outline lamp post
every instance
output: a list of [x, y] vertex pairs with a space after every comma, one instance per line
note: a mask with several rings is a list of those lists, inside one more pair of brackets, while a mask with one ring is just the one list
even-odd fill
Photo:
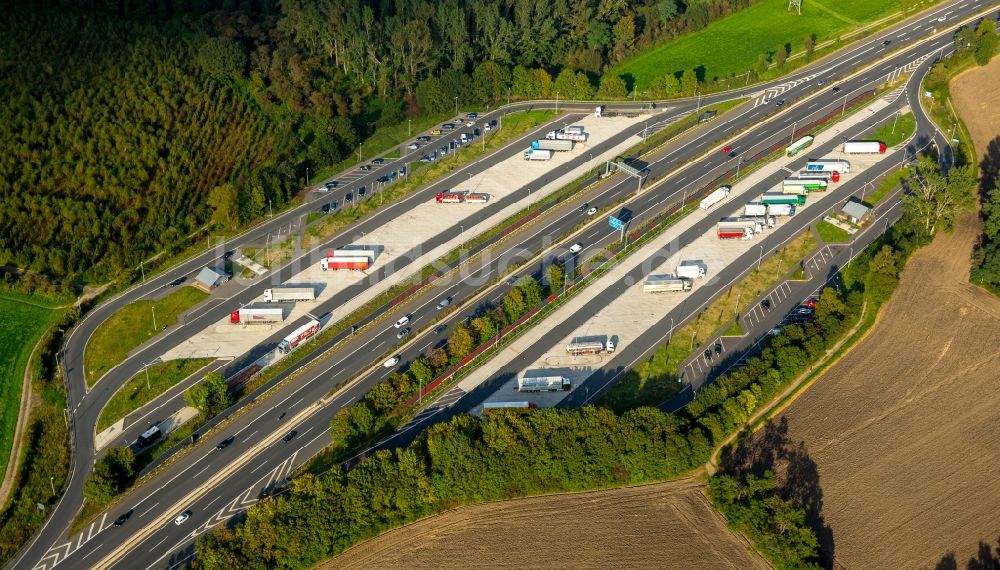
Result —
[[891, 128], [891, 133], [894, 133], [895, 128], [899, 117], [900, 115], [900, 111], [897, 111], [896, 116], [894, 120], [892, 130]]
[[512, 89], [508, 87], [507, 92], [508, 90], [507, 99], [507, 103], [508, 107], [510, 104], [511, 90]]
[[144, 269], [143, 261], [141, 259], [140, 262], [140, 267], [142, 275], [142, 280], [143, 284], [145, 282]]
[[155, 306], [151, 305], [152, 316], [154, 332], [158, 329], [157, 328], [155, 316]]
[[698, 88], [696, 87], [695, 95], [696, 94], [697, 95], [697, 99], [696, 114], [700, 111], [700, 103], [701, 95]]
[[794, 142], [794, 138], [795, 132], [797, 125], [797, 121], [793, 122], [793, 126], [791, 131], [789, 145], [790, 145]]
[[559, 94], [558, 90], [556, 93], [556, 97], [555, 112], [558, 113]]
[[455, 103], [455, 112], [457, 115], [458, 111], [458, 96], [454, 97]]
[[411, 124], [412, 120], [410, 119], [408, 119], [408, 139], [411, 135]]
[[150, 381], [148, 371], [148, 364], [144, 362], [143, 365], [144, 365], [144, 369], [147, 382], [147, 390], [151, 390], [150, 383]]
[[52, 491], [52, 495], [55, 496], [56, 493], [54, 487], [54, 477], [50, 476], [50, 486]]

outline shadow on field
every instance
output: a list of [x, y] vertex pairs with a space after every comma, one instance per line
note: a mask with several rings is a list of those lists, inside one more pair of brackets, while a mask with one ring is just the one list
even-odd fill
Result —
[[[998, 547], [994, 549], [987, 543], [980, 541], [978, 551], [976, 556], [968, 560], [964, 567], [965, 570], [996, 570], [1000, 569], [1000, 536], [997, 540]], [[960, 567], [953, 552], [949, 552], [935, 565], [935, 570], [958, 570], [963, 567]]]
[[774, 473], [777, 486], [776, 490], [781, 498], [794, 501], [805, 508], [811, 526], [816, 533], [820, 546], [821, 563], [826, 568], [832, 568], [834, 559], [834, 539], [832, 529], [826, 523], [822, 513], [823, 496], [816, 464], [811, 458], [803, 442], [794, 443], [789, 437], [787, 419], [782, 417], [776, 421], [768, 421], [760, 431], [746, 436], [722, 458], [721, 469], [723, 473], [744, 479], [747, 474], [762, 476], [768, 469]]
[[988, 143], [984, 156], [980, 164], [980, 200], [985, 202], [988, 198], [988, 192], [997, 187], [997, 180], [1000, 175], [1000, 137], [996, 137]]

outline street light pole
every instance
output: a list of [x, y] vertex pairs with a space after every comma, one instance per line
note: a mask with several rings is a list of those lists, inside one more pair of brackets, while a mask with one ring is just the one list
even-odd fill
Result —
[[899, 117], [901, 112], [897, 111], [896, 116], [894, 120], [892, 130], [891, 128], [891, 133], [894, 133], [895, 128]]
[[696, 115], [700, 110], [700, 103], [701, 95], [698, 89], [699, 88], [696, 88], [697, 102], [696, 111]]
[[147, 390], [151, 390], [150, 385], [150, 381], [148, 373], [148, 364], [144, 362], [143, 365], [144, 365], [144, 369], [147, 382]]
[[143, 284], [145, 282], [144, 269], [143, 261], [141, 259], [140, 262], [140, 267], [142, 274], [142, 280]]
[[454, 97], [455, 101], [455, 112], [457, 115], [458, 111], [458, 96]]
[[844, 100], [842, 108], [842, 117], [846, 110], [847, 95], [844, 96], [844, 97]]
[[50, 476], [50, 486], [52, 491], [52, 495], [55, 496], [56, 493], [54, 487], [54, 477], [52, 476]]
[[154, 331], [154, 333], [157, 329], [156, 321], [155, 316], [155, 306], [151, 305], [152, 316]]
[[271, 199], [268, 199], [269, 217], [269, 218], [273, 218], [273, 212], [271, 203]]
[[512, 88], [508, 88], [507, 103], [508, 107], [510, 105], [511, 89]]
[[411, 124], [412, 120], [410, 119], [408, 119], [408, 139], [411, 135]]
[[556, 97], [555, 112], [558, 113], [558, 112], [559, 92], [557, 90]]
[[791, 130], [789, 145], [790, 145], [794, 142], [794, 138], [795, 132], [797, 126], [797, 122], [796, 120], [793, 124], [792, 131]]

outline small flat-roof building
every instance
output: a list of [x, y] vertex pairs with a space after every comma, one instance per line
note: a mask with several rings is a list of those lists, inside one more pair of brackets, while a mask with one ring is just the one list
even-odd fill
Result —
[[844, 206], [840, 212], [852, 223], [856, 225], [863, 223], [869, 215], [870, 208], [855, 200], [849, 200]]
[[227, 276], [214, 269], [209, 267], [205, 267], [197, 274], [194, 280], [194, 286], [207, 292], [209, 292], [222, 281], [226, 280]]

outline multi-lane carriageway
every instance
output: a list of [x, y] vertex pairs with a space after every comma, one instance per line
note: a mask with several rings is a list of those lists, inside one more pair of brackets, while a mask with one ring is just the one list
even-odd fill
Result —
[[[104, 534], [107, 530], [86, 533], [91, 539], [85, 542], [77, 536], [69, 548], [60, 548], [51, 552], [46, 562], [46, 566], [58, 561], [80, 559], [86, 556], [90, 560], [95, 560], [111, 551], [114, 544], [120, 544], [124, 534], [131, 535], [144, 526], [162, 509], [168, 509], [184, 497], [186, 489], [179, 489], [178, 485], [169, 483], [170, 479], [182, 474], [189, 476], [196, 475], [203, 479], [223, 468], [220, 457], [227, 452], [245, 452], [266, 433], [274, 433], [275, 420], [273, 416], [262, 410], [245, 415], [232, 429], [239, 431], [238, 445], [225, 451], [206, 454], [197, 450], [180, 461], [142, 489], [152, 489], [164, 485], [158, 492], [155, 502], [156, 508], [149, 508], [149, 503], [145, 503], [149, 513], [142, 511], [139, 517], [130, 521], [127, 526], [113, 530], [119, 534], [112, 537]], [[302, 444], [322, 445], [322, 438], [319, 433], [324, 431], [325, 422], [312, 423], [316, 420], [309, 420], [315, 427], [304, 429], [315, 429], [317, 433], [313, 433], [300, 429], [299, 437], [290, 444], [273, 446], [267, 446], [261, 450], [261, 455], [251, 458], [253, 462], [264, 460], [259, 464], [249, 465], [248, 469], [236, 474], [229, 474], [226, 468], [226, 489], [249, 488], [255, 483], [251, 480], [254, 474], [269, 472], [268, 465], [276, 465], [287, 460], [292, 451], [302, 449]], [[277, 407], [286, 406], [289, 410], [286, 422], [308, 403], [317, 401], [313, 398], [306, 398], [304, 391], [310, 386], [308, 381], [296, 384], [294, 391], [288, 390], [284, 391], [275, 399]], [[756, 109], [742, 113], [727, 123], [712, 126], [712, 130], [724, 126], [735, 130], [757, 122], [774, 113], [775, 109], [770, 106], [761, 106]], [[694, 149], [671, 150], [673, 145], [664, 151], [664, 156], [656, 158], [650, 166], [650, 173], [655, 175], [676, 163], [694, 157]], [[197, 525], [200, 513], [205, 513], [204, 509], [212, 507], [207, 502], [221, 500], [218, 493], [227, 494], [223, 489], [206, 489], [209, 495], [203, 503], [191, 507], [196, 513], [191, 520]], [[698, 163], [697, 168], [707, 172], [714, 171], [725, 167], [725, 161], [715, 154], [709, 154]], [[357, 398], [359, 394], [348, 389], [326, 404], [324, 411], [334, 410]], [[905, 51], [890, 58], [889, 63], [896, 67], [902, 67], [909, 64], [922, 54], [913, 53], [914, 49]], [[776, 131], [771, 131], [768, 126], [778, 127], [780, 125], [766, 125], [760, 129], [749, 133], [740, 139], [745, 145], [752, 145], [756, 137], [774, 136]], [[815, 91], [814, 87], [807, 82], [785, 93], [790, 105], [798, 98]], [[870, 52], [869, 56], [876, 56], [883, 52], [878, 37], [866, 43], [846, 51], [848, 53], [859, 50]], [[826, 69], [828, 80], [835, 81], [843, 75], [835, 61], [825, 60], [823, 66], [832, 65]], [[186, 531], [180, 528], [163, 530], [171, 537], [178, 538], [183, 545], [188, 542]], [[781, 121], [792, 121], [797, 113], [809, 111], [805, 106], [794, 106], [786, 112]], [[58, 535], [62, 533], [61, 529], [54, 527], [48, 531], [43, 530], [42, 535], [52, 539], [49, 545], [59, 544]], [[144, 547], [167, 548], [178, 542], [168, 539], [144, 543]], [[950, 43], [950, 37], [942, 37], [936, 42], [929, 42], [925, 49], [947, 48]], [[37, 552], [44, 547], [39, 545], [31, 547], [25, 554], [37, 551], [35, 560], [40, 562], [45, 555], [44, 551]], [[948, 8], [961, 7], [968, 11], [969, 3], [954, 3]], [[225, 464], [230, 467], [238, 462], [226, 456]], [[382, 331], [371, 331], [358, 337], [363, 346], [366, 335]], [[851, 91], [856, 82], [852, 81], [849, 85], [844, 84], [844, 90]], [[341, 363], [354, 360], [350, 351]], [[572, 211], [577, 204], [568, 204], [564, 209]], [[871, 73], [882, 72], [882, 67], [871, 70]], [[298, 456], [300, 460], [307, 454], [299, 452]], [[594, 196], [587, 196], [587, 200], [596, 200]], [[440, 297], [441, 293], [436, 291], [434, 298]], [[142, 493], [138, 493], [134, 497], [139, 500]], [[602, 188], [597, 192], [610, 192]], [[707, 97], [703, 103], [710, 104]], [[921, 16], [926, 19], [934, 15]], [[312, 370], [318, 370], [323, 368], [318, 366]], [[238, 484], [246, 482], [245, 487]], [[45, 542], [40, 540], [34, 544]], [[208, 449], [208, 445], [201, 449]], [[245, 438], [242, 442], [239, 438]], [[212, 440], [214, 436], [207, 439]]]

